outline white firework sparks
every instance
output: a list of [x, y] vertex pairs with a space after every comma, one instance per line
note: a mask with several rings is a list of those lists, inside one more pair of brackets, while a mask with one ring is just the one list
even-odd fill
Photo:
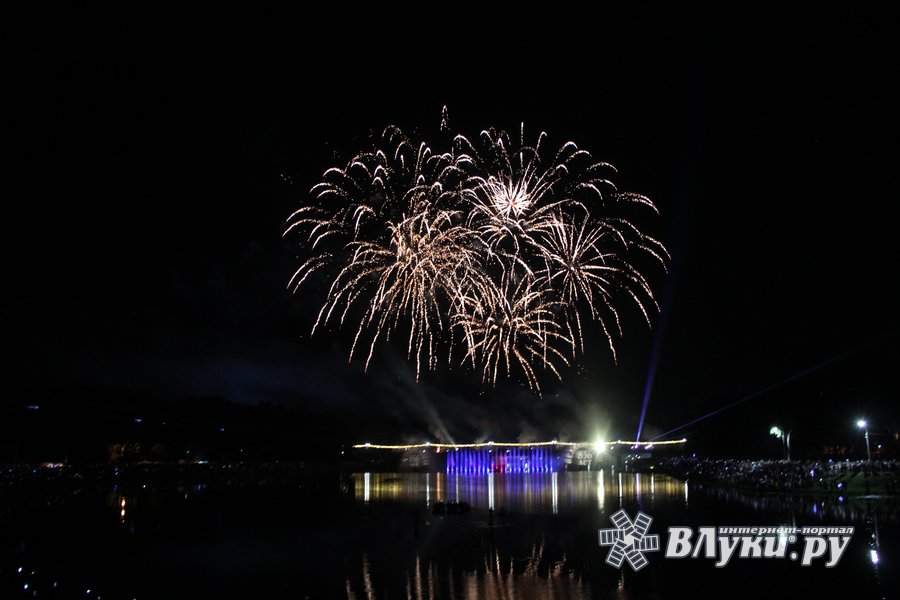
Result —
[[[548, 161], [541, 157], [547, 134], [541, 133], [532, 147], [524, 143], [524, 129], [517, 144], [505, 132], [485, 129], [473, 143], [460, 134], [453, 139], [451, 151], [436, 153], [425, 142], [414, 142], [391, 126], [374, 147], [359, 153], [342, 168], [329, 168], [312, 190], [312, 199], [288, 218], [285, 234], [301, 232], [306, 255], [288, 285], [295, 291], [315, 273], [332, 281], [312, 331], [334, 320], [343, 325], [351, 313], [360, 313], [350, 357], [366, 337], [368, 367], [378, 343], [401, 330], [407, 337], [407, 353], [418, 369], [435, 367], [444, 351], [450, 361], [455, 343], [462, 344], [462, 362], [480, 370], [483, 380], [495, 385], [499, 377], [520, 373], [530, 388], [539, 391], [539, 370], [561, 377], [559, 369], [582, 351], [588, 323], [597, 323], [615, 356], [615, 340], [622, 335], [618, 300], [630, 297], [648, 321], [656, 306], [650, 286], [632, 259], [643, 253], [665, 265], [668, 257], [665, 247], [624, 216], [626, 210], [643, 207], [657, 210], [646, 196], [619, 192], [609, 178], [616, 170], [568, 141]], [[448, 129], [445, 109], [440, 128]]]

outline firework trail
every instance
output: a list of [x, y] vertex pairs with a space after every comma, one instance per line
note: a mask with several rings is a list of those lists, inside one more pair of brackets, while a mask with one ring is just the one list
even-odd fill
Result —
[[533, 365], [539, 364], [561, 377], [555, 365], [558, 361], [569, 365], [566, 355], [555, 347], [556, 342], [570, 343], [554, 316], [554, 309], [563, 303], [553, 299], [550, 289], [536, 287], [531, 279], [523, 279], [515, 284], [507, 278], [499, 286], [490, 281], [483, 284], [470, 286], [470, 292], [462, 296], [453, 317], [453, 324], [461, 329], [468, 349], [466, 357], [476, 367], [481, 366], [483, 380], [495, 384], [501, 370], [509, 376], [517, 366], [524, 375], [529, 386], [539, 391], [539, 386]]
[[[330, 283], [312, 332], [334, 321], [339, 327], [352, 320], [355, 333], [350, 358], [364, 345], [367, 369], [378, 344], [402, 333], [418, 375], [423, 368], [433, 369], [444, 355], [449, 364], [468, 364], [480, 371], [486, 383], [519, 373], [533, 390], [540, 391], [538, 369], [560, 378], [559, 366], [568, 364], [584, 351], [585, 329], [595, 322], [603, 332], [615, 359], [615, 340], [622, 336], [619, 300], [626, 297], [637, 306], [648, 323], [657, 306], [650, 286], [633, 259], [646, 254], [664, 267], [669, 255], [661, 243], [641, 231], [625, 213], [642, 208], [657, 212], [652, 202], [640, 194], [620, 193], [610, 179], [616, 170], [568, 141], [554, 153], [545, 153], [547, 134], [541, 133], [533, 145], [525, 144], [524, 126], [516, 142], [505, 132], [488, 128], [472, 140], [456, 134], [446, 152], [434, 152], [425, 142], [412, 140], [395, 127], [388, 127], [377, 142], [357, 154], [345, 166], [329, 168], [311, 191], [311, 199], [287, 219], [285, 234], [299, 234], [305, 257], [287, 284], [294, 292], [316, 272]], [[440, 130], [449, 131], [445, 107]]]

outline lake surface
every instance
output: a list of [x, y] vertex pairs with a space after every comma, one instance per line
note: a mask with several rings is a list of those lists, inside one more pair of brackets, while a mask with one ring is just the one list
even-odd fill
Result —
[[[363, 473], [323, 476], [288, 484], [270, 480], [254, 486], [221, 482], [175, 485], [137, 484], [36, 498], [3, 506], [0, 598], [431, 598], [676, 598], [697, 597], [824, 598], [897, 598], [898, 508], [896, 501], [837, 500], [751, 494], [687, 484], [662, 474], [615, 473], [608, 469], [591, 472], [474, 475]], [[649, 565], [637, 573], [604, 564], [608, 548], [599, 547], [597, 529], [611, 527], [609, 516], [623, 506], [632, 517], [638, 509], [654, 519], [649, 532], [659, 534], [664, 548], [668, 525], [854, 525], [857, 531], [836, 568], [804, 567], [789, 560], [732, 559], [724, 569], [705, 559], [665, 559], [662, 552], [648, 553]], [[432, 508], [439, 501], [462, 501], [473, 507], [468, 515], [434, 516]]]

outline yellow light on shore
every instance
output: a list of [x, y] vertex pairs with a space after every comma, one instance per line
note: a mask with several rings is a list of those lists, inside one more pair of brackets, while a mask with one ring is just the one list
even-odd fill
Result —
[[[353, 448], [367, 448], [393, 450], [405, 450], [425, 448], [447, 449], [497, 447], [513, 448], [518, 447], [559, 446], [570, 447], [591, 447], [602, 452], [609, 446], [616, 445], [635, 446], [649, 444], [645, 442], [621, 440], [606, 442], [562, 442], [554, 440], [539, 442], [499, 442], [463, 443], [456, 444], [434, 443], [429, 442], [416, 444], [377, 444], [369, 443], [352, 445]], [[655, 441], [648, 445], [657, 446], [684, 444], [687, 440], [683, 438], [678, 440]]]

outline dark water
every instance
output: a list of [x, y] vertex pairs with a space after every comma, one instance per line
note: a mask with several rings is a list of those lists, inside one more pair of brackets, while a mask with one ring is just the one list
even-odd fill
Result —
[[[898, 510], [894, 502], [749, 495], [686, 484], [663, 475], [606, 472], [515, 475], [373, 474], [334, 475], [288, 485], [241, 485], [139, 486], [117, 491], [83, 491], [3, 507], [0, 597], [123, 598], [685, 598], [693, 597], [828, 598], [897, 598]], [[857, 532], [836, 568], [804, 567], [789, 560], [734, 559], [722, 569], [705, 559], [664, 559], [661, 552], [648, 554], [650, 565], [636, 573], [604, 564], [607, 549], [597, 546], [597, 528], [610, 527], [609, 516], [621, 507], [653, 516], [652, 533], [659, 533], [664, 547], [668, 525], [855, 525]], [[474, 507], [469, 515], [436, 517], [429, 508], [440, 500], [462, 500]]]

